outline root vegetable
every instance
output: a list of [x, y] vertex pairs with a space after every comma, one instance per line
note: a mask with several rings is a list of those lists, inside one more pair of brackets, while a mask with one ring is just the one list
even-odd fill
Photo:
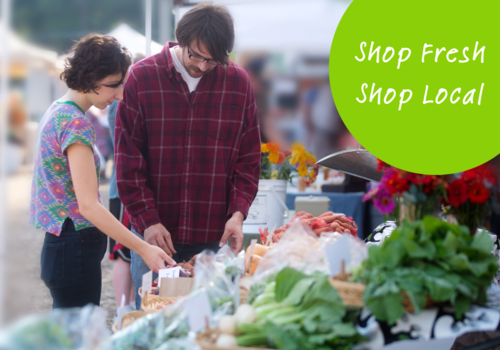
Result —
[[315, 230], [313, 231], [319, 236], [322, 234], [320, 233], [327, 232], [332, 232], [332, 230], [330, 226], [326, 226], [328, 227], [322, 227]]
[[[254, 249], [252, 254], [261, 256], [261, 257], [265, 255], [269, 249], [269, 247], [259, 244], [255, 244]], [[246, 255], [247, 257], [250, 251], [250, 246], [249, 246], [246, 251]]]
[[219, 329], [222, 333], [230, 335], [235, 335], [237, 331], [237, 324], [236, 317], [235, 317], [231, 315], [226, 315], [222, 317], [221, 318], [219, 324]]
[[249, 272], [252, 276], [254, 274], [256, 269], [260, 262], [262, 258], [261, 256], [257, 255], [252, 255], [250, 262]]
[[236, 339], [234, 336], [226, 334], [221, 334], [217, 339], [215, 346], [222, 348], [233, 348], [237, 346], [238, 344]]
[[323, 220], [320, 219], [318, 220], [311, 225], [311, 227], [313, 230], [327, 226], [326, 222]]
[[337, 222], [333, 222], [330, 226], [333, 232], [345, 233], [343, 232], [345, 231], [344, 228]]
[[238, 324], [241, 323], [252, 323], [256, 321], [257, 319], [257, 314], [253, 306], [252, 306], [248, 304], [241, 304], [237, 309], [235, 315], [236, 320]]

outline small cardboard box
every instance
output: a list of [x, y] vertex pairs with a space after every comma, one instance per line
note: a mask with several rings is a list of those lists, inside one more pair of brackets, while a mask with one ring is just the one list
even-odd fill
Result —
[[323, 196], [297, 196], [295, 199], [295, 211], [297, 212], [304, 211], [313, 215], [318, 216], [324, 213], [329, 211], [330, 203], [330, 198]]
[[159, 297], [181, 297], [186, 295], [190, 293], [193, 287], [194, 283], [194, 278], [182, 277], [176, 278], [162, 278], [159, 293]]

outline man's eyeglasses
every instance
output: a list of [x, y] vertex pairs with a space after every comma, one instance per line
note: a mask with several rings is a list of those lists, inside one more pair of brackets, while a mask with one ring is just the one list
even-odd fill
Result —
[[219, 64], [219, 63], [212, 59], [208, 59], [201, 57], [197, 55], [193, 55], [190, 51], [189, 45], [188, 47], [188, 57], [193, 61], [198, 62], [202, 62], [206, 61], [208, 65], [213, 66], [215, 66]]

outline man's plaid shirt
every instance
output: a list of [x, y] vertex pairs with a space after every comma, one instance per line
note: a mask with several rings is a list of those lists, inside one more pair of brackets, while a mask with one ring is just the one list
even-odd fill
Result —
[[254, 95], [248, 76], [244, 70], [232, 62], [226, 69], [218, 66], [202, 77], [195, 91], [191, 94], [181, 76], [175, 69], [169, 49], [178, 43], [166, 43], [161, 53], [154, 55], [139, 62], [132, 67], [124, 89], [124, 96], [118, 107], [115, 131], [115, 155], [117, 183], [120, 197], [136, 231], [140, 233], [152, 225], [162, 223], [171, 234], [174, 243], [193, 244], [218, 241], [222, 236], [226, 222], [232, 213], [240, 210], [246, 217], [257, 192], [260, 170], [260, 141], [259, 122]]

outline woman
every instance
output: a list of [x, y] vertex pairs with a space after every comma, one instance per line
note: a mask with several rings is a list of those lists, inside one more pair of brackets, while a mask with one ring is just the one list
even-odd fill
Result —
[[101, 262], [106, 250], [107, 235], [139, 254], [146, 262], [149, 268], [156, 272], [165, 266], [165, 261], [170, 264], [176, 264], [164, 251], [141, 240], [124, 227], [101, 203], [98, 188], [99, 183], [100, 163], [96, 148], [95, 131], [84, 113], [92, 106], [102, 109], [123, 97], [123, 86], [131, 62], [128, 51], [110, 36], [92, 34], [83, 38], [72, 47], [74, 55], [68, 58], [61, 77], [70, 89], [67, 94], [51, 105], [41, 121], [37, 137], [30, 214], [30, 223], [46, 232], [41, 257], [41, 277], [51, 292], [54, 308], [71, 307], [80, 307], [90, 303], [99, 305], [101, 292]]

